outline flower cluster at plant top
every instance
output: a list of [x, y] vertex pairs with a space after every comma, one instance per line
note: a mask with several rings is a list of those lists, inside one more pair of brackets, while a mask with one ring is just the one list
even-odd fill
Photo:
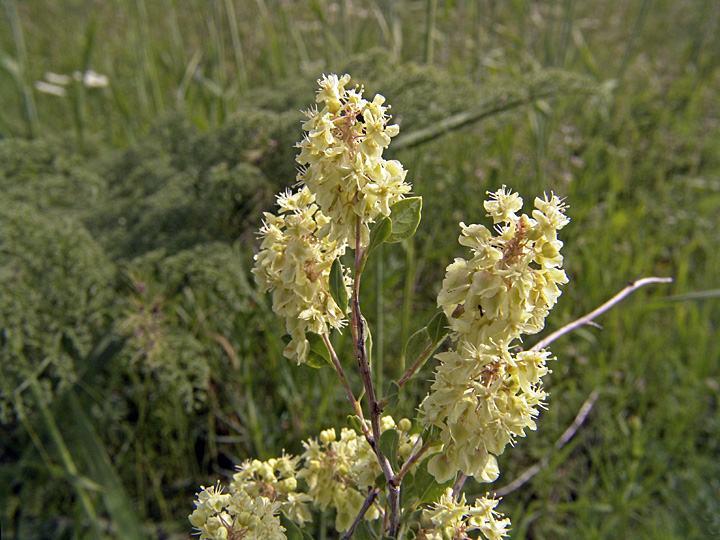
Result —
[[[296, 193], [286, 192], [278, 197], [279, 215], [265, 213], [260, 234], [263, 240], [253, 270], [256, 282], [266, 291], [273, 290], [273, 310], [284, 319], [291, 339], [284, 352], [285, 356], [303, 364], [310, 347], [305, 332], [324, 334], [331, 327], [339, 330], [344, 324], [343, 311], [333, 300], [329, 291], [328, 279], [333, 261], [344, 253], [347, 246], [354, 248], [357, 222], [360, 217], [361, 245], [366, 245], [369, 238], [369, 225], [380, 215], [390, 215], [390, 206], [410, 192], [411, 186], [404, 182], [406, 173], [399, 161], [382, 159], [382, 153], [399, 130], [398, 125], [388, 125], [387, 107], [383, 105], [385, 98], [377, 94], [371, 103], [362, 98], [362, 88], [346, 89], [350, 76], [328, 75], [317, 81], [320, 86], [316, 102], [324, 104], [322, 110], [314, 109], [307, 111], [308, 120], [304, 122], [305, 136], [298, 144], [300, 151], [297, 160], [302, 166], [297, 177], [300, 187]], [[351, 284], [351, 278], [345, 275], [346, 288]]]
[[[275, 531], [268, 517], [268, 512], [276, 516], [281, 511], [290, 519], [300, 525], [310, 520], [309, 504], [321, 509], [331, 508], [336, 511], [336, 527], [338, 531], [348, 531], [366, 498], [368, 489], [374, 487], [376, 480], [382, 473], [377, 457], [363, 435], [351, 429], [342, 428], [339, 440], [334, 429], [323, 430], [317, 439], [303, 441], [305, 452], [299, 456], [284, 455], [267, 461], [249, 460], [240, 465], [230, 484], [228, 493], [222, 493], [218, 487], [202, 488], [195, 503], [197, 508], [190, 517], [191, 522], [201, 534], [201, 539], [226, 539], [228, 531], [239, 531], [239, 526], [250, 527], [249, 523], [257, 525], [254, 530]], [[409, 434], [412, 423], [406, 418], [396, 423], [389, 415], [381, 418], [381, 432], [392, 429], [398, 432], [398, 462], [403, 464], [422, 443], [418, 434]], [[382, 515], [377, 504], [369, 509], [364, 518], [373, 521]], [[257, 512], [261, 522], [253, 521], [244, 514]], [[257, 538], [265, 538], [258, 533]]]
[[[301, 187], [296, 193], [287, 192], [278, 196], [279, 216], [265, 212], [261, 232], [262, 242], [260, 250], [255, 256], [255, 265], [252, 271], [256, 282], [264, 291], [273, 290], [273, 311], [285, 319], [286, 329], [292, 339], [284, 350], [284, 355], [300, 363], [304, 362], [310, 347], [305, 335], [307, 331], [322, 334], [328, 332], [328, 327], [341, 328], [345, 322], [343, 313], [333, 299], [329, 291], [329, 276], [333, 261], [345, 252], [345, 245], [318, 236], [318, 231], [330, 221], [315, 203], [315, 197], [307, 187]], [[349, 287], [349, 277], [345, 284]]]
[[501, 515], [494, 510], [499, 501], [485, 497], [478, 497], [472, 506], [468, 505], [463, 494], [457, 501], [452, 493], [452, 489], [448, 488], [437, 503], [431, 507], [423, 510], [422, 517], [425, 522], [430, 521], [434, 527], [423, 528], [424, 537], [429, 540], [458, 540], [471, 538], [467, 533], [478, 530], [489, 540], [499, 540], [506, 535], [510, 524], [510, 519], [500, 517]]
[[567, 282], [560, 253], [562, 242], [557, 239], [557, 232], [570, 221], [565, 215], [566, 204], [554, 195], [536, 199], [532, 217], [516, 214], [522, 207], [522, 198], [502, 187], [485, 202], [485, 208], [494, 221], [496, 236], [484, 226], [461, 224], [462, 232], [458, 243], [471, 249], [472, 259], [458, 258], [448, 267], [437, 301], [448, 317], [455, 348], [436, 356], [440, 361], [431, 390], [420, 407], [421, 421], [441, 428], [442, 451], [431, 458], [429, 469], [440, 483], [452, 478], [457, 470], [485, 481], [494, 479], [488, 470], [496, 467], [493, 455], [499, 455], [516, 436], [524, 436], [524, 428], [535, 429], [535, 419], [546, 395], [539, 380], [549, 371], [545, 365], [550, 355], [545, 351], [509, 352], [521, 335], [537, 333], [544, 327], [544, 319], [561, 294], [558, 286]]
[[314, 193], [324, 214], [330, 218], [319, 233], [321, 237], [327, 236], [330, 241], [346, 242], [354, 249], [356, 244], [356, 218], [361, 217], [361, 243], [366, 245], [369, 238], [369, 226], [379, 214], [389, 215], [391, 205], [410, 192], [411, 186], [404, 181], [407, 172], [398, 160], [383, 160], [382, 153], [399, 130], [397, 124], [388, 125], [389, 117], [384, 96], [377, 94], [371, 103], [362, 97], [363, 88], [346, 89], [351, 77], [347, 74], [341, 77], [333, 74], [318, 80], [320, 87], [316, 101], [323, 104], [322, 109], [307, 110], [308, 120], [302, 125], [307, 134], [298, 145], [300, 150], [297, 160], [302, 166], [297, 179]]

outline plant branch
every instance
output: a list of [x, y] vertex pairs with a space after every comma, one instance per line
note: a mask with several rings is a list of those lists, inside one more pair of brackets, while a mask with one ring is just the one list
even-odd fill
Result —
[[345, 536], [343, 536], [341, 540], [349, 540], [353, 534], [357, 526], [363, 517], [374, 501], [377, 496], [379, 492], [379, 488], [375, 488], [371, 490], [364, 502], [357, 516]]
[[403, 478], [414, 464], [418, 461], [437, 440], [437, 436], [433, 436], [415, 453], [411, 455], [409, 459], [404, 463], [400, 470], [397, 474], [395, 478], [395, 483], [399, 486]]
[[[595, 389], [586, 400], [581, 407], [573, 422], [554, 444], [555, 451], [558, 451], [573, 437], [584, 422], [594, 405], [599, 395], [598, 389]], [[496, 497], [502, 497], [516, 490], [526, 483], [531, 479], [547, 465], [553, 452], [549, 452], [542, 460], [528, 469], [514, 481], [494, 492]]]
[[388, 501], [390, 508], [390, 536], [395, 536], [399, 526], [400, 513], [399, 500], [399, 488], [395, 484], [395, 474], [387, 457], [382, 454], [378, 443], [381, 435], [380, 420], [382, 409], [377, 401], [367, 354], [365, 338], [365, 321], [361, 312], [359, 300], [360, 280], [362, 271], [367, 253], [361, 246], [362, 219], [358, 215], [356, 219], [355, 256], [355, 272], [353, 284], [352, 313], [352, 331], [358, 366], [368, 400], [372, 438], [368, 440], [376, 455], [386, 480], [388, 491]]
[[370, 435], [364, 417], [362, 409], [357, 399], [356, 400], [350, 387], [341, 365], [327, 333], [323, 333], [322, 337], [329, 351], [332, 361], [351, 404], [356, 415], [360, 418], [363, 431], [367, 439]]
[[626, 297], [636, 290], [646, 285], [654, 283], [669, 283], [673, 281], [672, 278], [654, 277], [650, 277], [633, 281], [618, 293], [606, 302], [586, 315], [552, 333], [534, 345], [530, 350], [536, 351], [545, 348], [558, 339], [582, 326], [592, 323], [593, 319], [609, 310]]

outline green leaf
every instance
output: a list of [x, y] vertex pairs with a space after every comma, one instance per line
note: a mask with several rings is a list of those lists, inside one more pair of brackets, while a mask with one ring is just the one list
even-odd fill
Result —
[[329, 285], [330, 293], [333, 299], [343, 313], [347, 313], [348, 293], [345, 285], [343, 268], [339, 258], [336, 258], [333, 263], [330, 271], [329, 280]]
[[[400, 506], [404, 509], [409, 510], [412, 504], [417, 498], [413, 473], [408, 473], [403, 478], [400, 493]], [[404, 510], [403, 515], [407, 514]]]
[[414, 475], [415, 489], [418, 499], [421, 504], [429, 504], [437, 501], [447, 488], [453, 486], [454, 478], [442, 484], [438, 484], [434, 477], [428, 472], [427, 467], [429, 462], [430, 456], [419, 464], [415, 471]]
[[396, 381], [391, 381], [386, 392], [385, 397], [389, 408], [392, 409], [396, 406], [399, 398], [399, 392], [400, 388]]
[[111, 462], [104, 445], [90, 419], [74, 392], [70, 392], [66, 395], [69, 402], [69, 412], [66, 408], [63, 414], [71, 414], [76, 435], [82, 442], [82, 455], [87, 465], [94, 484], [96, 483], [102, 486], [100, 493], [105, 507], [116, 529], [123, 532], [123, 537], [132, 540], [142, 540], [146, 537], [140, 525], [140, 520], [130, 497], [125, 490], [119, 475]]
[[399, 441], [399, 435], [396, 429], [388, 429], [382, 433], [378, 442], [381, 453], [387, 457], [395, 471], [399, 470], [397, 459], [397, 452]]
[[285, 534], [288, 540], [305, 540], [304, 538], [303, 531], [299, 528], [297, 524], [285, 515], [285, 513], [281, 511], [279, 515], [281, 525], [285, 528]]
[[432, 344], [432, 342], [427, 327], [424, 327], [413, 334], [412, 334], [405, 345], [404, 354], [406, 364], [413, 365]]
[[383, 216], [376, 221], [370, 233], [370, 237], [367, 251], [368, 255], [370, 253], [384, 242], [385, 242], [392, 232], [392, 221], [388, 216]]
[[349, 426], [360, 435], [363, 435], [362, 424], [361, 419], [356, 415], [348, 415], [346, 420]]
[[448, 327], [448, 320], [444, 312], [441, 311], [433, 317], [427, 326], [429, 337], [434, 345], [439, 344], [449, 332]]
[[329, 365], [333, 366], [329, 351], [323, 339], [320, 335], [313, 333], [306, 333], [306, 338], [310, 344], [310, 349], [306, 359], [305, 364], [313, 368], [321, 368]]
[[385, 241], [389, 243], [396, 243], [409, 238], [414, 234], [419, 224], [421, 217], [422, 201], [422, 197], [409, 197], [401, 200], [392, 205], [390, 217], [392, 222], [392, 231]]
[[353, 535], [353, 540], [378, 540], [378, 534], [374, 531], [370, 522], [366, 520], [361, 520], [358, 524]]
[[372, 333], [370, 327], [367, 323], [367, 321], [363, 316], [363, 321], [365, 322], [364, 329], [364, 338], [367, 361], [369, 366], [372, 366], [372, 356], [373, 342]]

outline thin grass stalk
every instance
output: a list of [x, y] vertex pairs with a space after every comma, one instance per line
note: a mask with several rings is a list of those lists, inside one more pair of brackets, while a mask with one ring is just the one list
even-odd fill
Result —
[[381, 393], [384, 386], [384, 318], [384, 296], [383, 292], [384, 286], [384, 269], [383, 244], [381, 244], [375, 249], [376, 267], [376, 331], [374, 335], [374, 346], [376, 351], [374, 357], [374, 364], [376, 386]]
[[280, 78], [284, 75], [284, 68], [283, 51], [281, 50], [279, 38], [273, 23], [273, 18], [270, 13], [264, 0], [255, 0], [259, 9], [263, 26], [268, 39], [269, 49], [267, 52], [267, 61], [271, 74], [272, 79], [276, 80]]
[[433, 61], [434, 53], [434, 46], [435, 38], [434, 40], [437, 12], [437, 0], [427, 0], [427, 14], [425, 38], [425, 63], [430, 65]]
[[[145, 540], [145, 536], [140, 525], [137, 512], [123, 485], [117, 472], [111, 462], [104, 445], [91, 422], [85, 409], [81, 405], [78, 395], [71, 390], [63, 397], [67, 400], [75, 429], [74, 444], [76, 451], [79, 446], [82, 450], [82, 457], [86, 467], [94, 482], [101, 486], [99, 493], [103, 501], [104, 506], [117, 531], [122, 531], [123, 540]], [[68, 406], [63, 402], [63, 407]]]
[[[64, 440], [55, 419], [47, 406], [41, 389], [37, 379], [33, 377], [29, 382], [30, 388], [34, 396], [35, 400], [51, 439], [57, 450], [68, 478], [73, 479], [77, 479], [79, 475], [78, 469]], [[91, 528], [97, 539], [102, 537], [98, 523], [96, 511], [90, 496], [87, 490], [77, 482], [71, 482], [78, 497], [83, 512], [89, 520]]]
[[351, 35], [350, 15], [348, 9], [348, 0], [342, 0], [340, 3], [340, 14], [342, 31], [343, 47], [344, 54], [347, 56], [352, 54], [351, 47], [352, 40]]
[[23, 109], [23, 115], [27, 128], [27, 136], [31, 139], [37, 136], [39, 132], [39, 125], [36, 107], [32, 90], [28, 84], [26, 78], [27, 56], [23, 30], [14, 0], [1, 0], [10, 25], [16, 52], [17, 65], [18, 71], [16, 75], [16, 83], [21, 94], [24, 106]]
[[238, 81], [240, 92], [245, 93], [249, 88], [247, 71], [245, 65], [245, 59], [240, 38], [235, 10], [232, 0], [224, 0], [225, 9], [233, 47], [233, 54], [235, 62], [236, 73], [236, 77]]
[[[141, 41], [138, 35], [138, 23], [132, 7], [129, 0], [121, 0], [120, 4], [123, 12], [130, 22], [127, 29], [127, 45], [132, 50], [133, 64], [133, 80], [137, 95], [139, 110], [133, 110], [135, 115], [140, 115], [144, 117], [150, 117], [150, 101], [145, 84], [145, 79], [142, 67], [142, 57], [140, 51]], [[109, 57], [107, 71], [110, 73], [114, 73], [113, 61]], [[126, 100], [125, 106], [129, 116], [131, 108]], [[120, 96], [116, 94], [116, 103]]]
[[[122, 87], [118, 84], [110, 84], [109, 87], [114, 111], [119, 114], [121, 121], [121, 125], [120, 132], [127, 142], [132, 144], [136, 141], [135, 130], [133, 124], [133, 118], [130, 112], [130, 108], [126, 94], [122, 92]], [[109, 57], [104, 60], [104, 69], [111, 81], [117, 80], [114, 64]]]
[[73, 113], [78, 145], [80, 152], [84, 152], [85, 144], [85, 128], [87, 112], [87, 90], [84, 81], [85, 73], [90, 69], [90, 60], [95, 40], [95, 36], [97, 25], [97, 20], [94, 15], [90, 21], [86, 30], [81, 60], [80, 63], [81, 81], [76, 81], [73, 103]]
[[218, 126], [225, 121], [226, 108], [226, 93], [227, 85], [226, 58], [224, 40], [222, 15], [219, 2], [216, 0], [213, 3], [213, 15], [209, 19], [208, 23], [210, 28], [210, 32], [214, 46], [214, 67], [212, 79], [217, 85], [221, 92], [216, 96], [215, 109], [216, 114], [215, 121]]
[[172, 45], [171, 52], [174, 58], [175, 69], [177, 70], [177, 74], [182, 73], [186, 64], [186, 56], [182, 37], [178, 20], [177, 11], [174, 0], [165, 0], [165, 9], [167, 13], [167, 18], [170, 29], [170, 34]]
[[263, 460], [268, 459], [267, 450], [264, 443], [263, 436], [263, 432], [253, 394], [252, 376], [250, 370], [250, 362], [243, 362], [244, 372], [244, 379], [251, 383], [244, 385], [244, 395], [247, 411], [247, 415], [250, 431], [250, 436], [254, 447], [255, 453], [258, 459]]
[[301, 72], [307, 71], [302, 68], [306, 66], [311, 66], [312, 62], [307, 48], [297, 25], [295, 24], [290, 24], [288, 30], [295, 46], [296, 53], [298, 57], [298, 61], [297, 63], [301, 68]]
[[575, 0], [565, 0], [563, 8], [563, 16], [558, 34], [559, 34], [559, 40], [555, 55], [553, 64], [557, 67], [562, 67], [564, 66], [570, 41], [573, 23]]
[[161, 113], [164, 109], [160, 79], [152, 49], [152, 43], [150, 35], [147, 8], [145, 0], [136, 0], [136, 5], [138, 17], [138, 22], [140, 31], [141, 51], [143, 63], [143, 71], [149, 79], [154, 102], [154, 109], [155, 113]]
[[[412, 308], [414, 301], [414, 285], [416, 274], [415, 247], [414, 236], [403, 242], [406, 247], [406, 267], [404, 287], [401, 326], [401, 339], [400, 343], [405, 344], [408, 340], [410, 335]], [[400, 368], [400, 374], [406, 371], [406, 359], [403, 357]]]
[[632, 31], [627, 43], [621, 64], [618, 70], [615, 78], [619, 81], [622, 81], [625, 72], [634, 54], [636, 42], [641, 32], [645, 22], [650, 5], [651, 0], [643, 0], [634, 23]]
[[[343, 47], [335, 36], [329, 19], [324, 12], [326, 5], [324, 2], [313, 1], [313, 10], [316, 14], [321, 24], [323, 31], [323, 35], [325, 42], [323, 49], [325, 54], [325, 59], [326, 65], [331, 65], [335, 62], [338, 52], [343, 50]], [[344, 36], [346, 40], [348, 36]]]

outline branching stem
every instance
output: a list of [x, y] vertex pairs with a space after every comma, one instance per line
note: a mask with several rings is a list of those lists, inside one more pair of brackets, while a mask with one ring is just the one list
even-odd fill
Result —
[[[576, 433], [586, 419], [599, 395], [599, 391], [596, 388], [590, 395], [583, 404], [571, 425], [565, 431], [558, 440], [554, 444], [555, 451], [559, 451]], [[532, 466], [516, 479], [508, 485], [502, 487], [493, 493], [497, 497], [502, 497], [516, 490], [526, 483], [531, 479], [547, 465], [552, 453], [548, 453], [541, 461]]]
[[362, 427], [366, 437], [367, 438], [371, 436], [368, 430], [360, 404], [354, 396], [335, 351], [327, 334], [323, 332], [322, 337], [330, 353], [331, 358], [337, 373], [345, 390], [347, 396], [351, 404], [356, 415], [360, 418]]
[[642, 278], [644, 279], [635, 280], [606, 302], [586, 315], [563, 327], [552, 333], [534, 345], [530, 350], [534, 351], [544, 349], [556, 340], [566, 334], [571, 332], [580, 327], [589, 324], [598, 316], [606, 312], [626, 297], [636, 290], [646, 285], [654, 283], [669, 283], [673, 281], [673, 278], [655, 277]]
[[381, 453], [378, 442], [381, 434], [380, 421], [382, 410], [376, 398], [366, 347], [365, 334], [365, 321], [361, 312], [359, 300], [360, 281], [367, 253], [361, 244], [362, 232], [362, 221], [360, 215], [356, 219], [355, 242], [355, 268], [353, 286], [351, 329], [357, 360], [361, 377], [368, 400], [368, 404], [372, 434], [370, 438], [366, 432], [366, 437], [377, 457], [386, 480], [388, 492], [388, 502], [390, 509], [390, 525], [389, 536], [396, 536], [399, 526], [400, 517], [399, 496], [400, 492], [396, 480], [395, 474], [387, 457]]
[[364, 502], [358, 514], [347, 533], [343, 536], [341, 540], [349, 540], [353, 534], [357, 526], [364, 516], [367, 511], [373, 503], [379, 492], [379, 488], [375, 488], [371, 490]]

